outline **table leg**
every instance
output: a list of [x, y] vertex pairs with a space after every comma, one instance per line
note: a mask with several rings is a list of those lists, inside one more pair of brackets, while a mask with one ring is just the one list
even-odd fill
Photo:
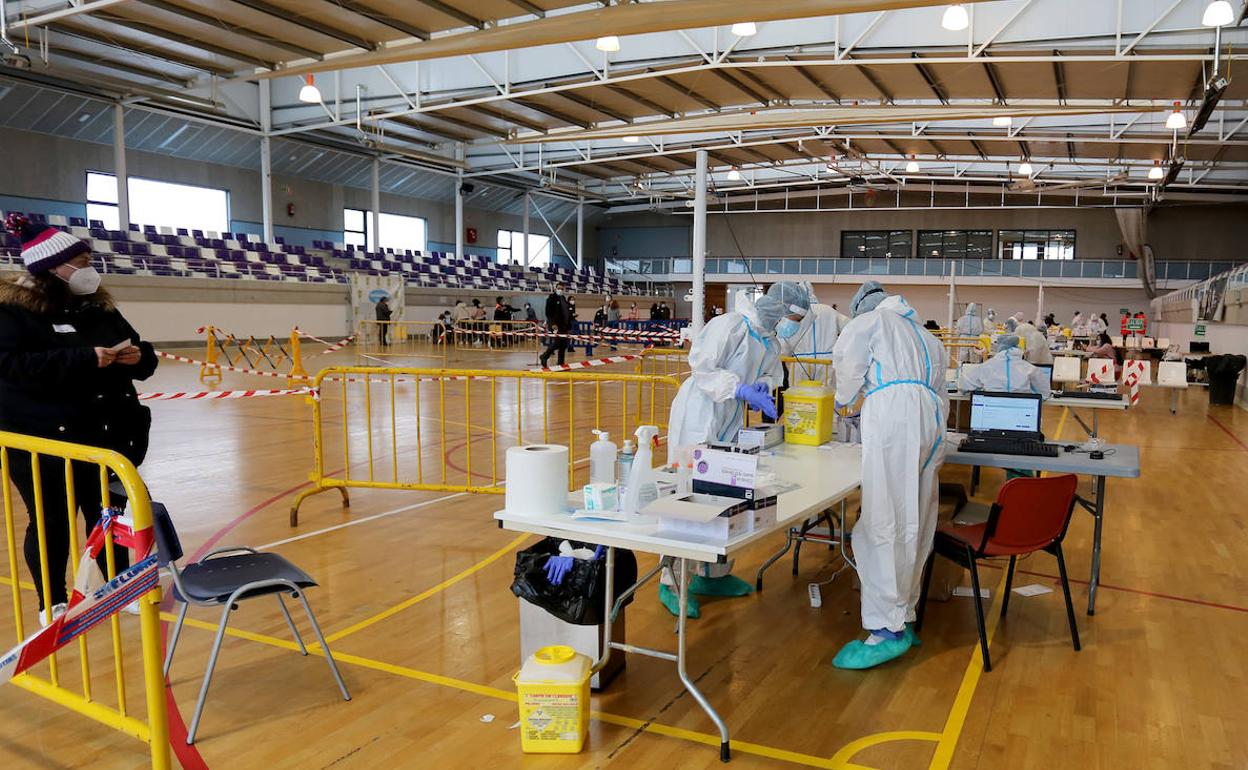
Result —
[[1178, 398], [1179, 394], [1178, 388], [1172, 388], [1171, 391], [1172, 393], [1170, 410], [1172, 415], [1177, 413]]
[[756, 590], [761, 591], [763, 588], [763, 575], [766, 570], [787, 553], [792, 548], [794, 540], [793, 528], [790, 528], [787, 532], [785, 544], [781, 549], [769, 557], [759, 568], [756, 574]]
[[1091, 432], [1090, 433], [1090, 437], [1095, 438], [1099, 436], [1099, 410], [1093, 409], [1092, 412], [1092, 419], [1093, 423]]
[[614, 547], [608, 547], [605, 556], [605, 567], [606, 571], [605, 584], [604, 612], [601, 656], [592, 666], [591, 673], [597, 673], [605, 667], [610, 659], [612, 647], [612, 627], [614, 620], [614, 595], [615, 551]]
[[678, 562], [679, 572], [678, 580], [679, 596], [677, 667], [679, 678], [689, 692], [712, 720], [718, 729], [721, 737], [721, 761], [727, 762], [731, 759], [729, 734], [726, 724], [689, 677], [686, 670], [686, 635], [689, 574], [688, 573], [688, 559], [681, 558]]
[[1094, 615], [1097, 589], [1099, 584], [1102, 542], [1102, 531], [1106, 482], [1106, 477], [1098, 476], [1095, 481], [1096, 489], [1096, 497], [1094, 505], [1094, 529], [1091, 572], [1089, 584], [1089, 600], [1087, 613], [1089, 616]]

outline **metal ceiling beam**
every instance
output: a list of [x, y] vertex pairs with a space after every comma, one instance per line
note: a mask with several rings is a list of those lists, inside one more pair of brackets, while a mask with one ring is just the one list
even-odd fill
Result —
[[562, 112], [528, 100], [517, 99], [514, 104], [545, 115], [561, 122], [582, 128], [589, 128], [591, 124], [572, 117]]
[[345, 43], [354, 47], [370, 51], [375, 50], [377, 45], [358, 36], [308, 17], [296, 14], [287, 9], [272, 5], [262, 0], [230, 0], [230, 1], [292, 25]]
[[604, 88], [651, 110], [656, 114], [668, 116], [674, 118], [678, 115], [678, 112], [657, 103], [645, 97], [635, 93], [619, 85], [605, 85]]
[[541, 8], [526, 0], [504, 0], [508, 3], [522, 9], [527, 12], [539, 18], [545, 18], [546, 12]]
[[219, 76], [226, 76], [230, 74], [230, 70], [211, 63], [190, 59], [166, 52], [154, 52], [146, 50], [128, 47], [114, 37], [102, 35], [57, 24], [50, 24], [47, 29], [58, 34], [76, 38], [159, 61], [184, 67]]
[[719, 111], [723, 108], [718, 104], [684, 87], [667, 75], [658, 75], [655, 79], [664, 85], [682, 95], [692, 99], [707, 108], [715, 111]]
[[[1055, 60], [1053, 63], [1053, 68], [1056, 90], [1058, 97], [1060, 103], [1065, 104], [1067, 100], [1067, 94], [1065, 73], [1063, 65], [1060, 61]], [[1060, 55], [1058, 51], [1054, 50], [1055, 57]]]
[[438, 124], [428, 125], [429, 118], [423, 116], [408, 116], [388, 119], [390, 122], [425, 133], [461, 141], [467, 141], [473, 139], [472, 135], [444, 127]]
[[[89, 14], [126, 1], [127, 0], [95, 0], [91, 2], [80, 2], [71, 4], [71, 7], [24, 18], [20, 15], [7, 21], [8, 30], [27, 29], [45, 25], [55, 21], [85, 14]], [[1, 7], [0, 12], [4, 12]]]
[[502, 111], [487, 105], [473, 105], [464, 109], [472, 110], [496, 119], [517, 124], [534, 131], [545, 132], [548, 128], [539, 122], [520, 116]]
[[322, 55], [318, 52], [248, 28], [232, 24], [227, 29], [221, 19], [162, 0], [139, 0], [142, 4], [210, 27], [217, 31], [224, 30], [263, 44], [289, 51], [303, 57], [321, 59]]
[[739, 80], [721, 69], [715, 68], [708, 70], [715, 76], [722, 81], [751, 98], [762, 106], [770, 106], [770, 100], [755, 90], [739, 82]]
[[994, 94], [996, 102], [1000, 104], [1007, 104], [1006, 96], [1000, 84], [999, 78], [994, 65], [990, 62], [985, 62], [983, 66]]
[[794, 70], [798, 75], [829, 99], [834, 101], [840, 104], [840, 99], [829, 87], [816, 77], [804, 66], [795, 65]]
[[731, 73], [733, 77], [750, 82], [754, 87], [774, 101], [781, 102], [785, 102], [790, 101], [787, 95], [781, 93], [763, 80], [751, 70], [739, 69]]
[[[209, 43], [149, 24], [139, 22], [126, 17], [96, 13], [93, 18], [118, 26], [131, 31], [144, 34], [234, 60], [260, 67], [275, 67], [276, 63], [248, 54]], [[137, 50], [143, 50], [143, 44], [130, 42], [126, 44]]]
[[351, 0], [334, 0], [335, 4], [355, 14], [363, 17], [380, 25], [388, 27], [423, 41], [431, 40], [430, 32], [367, 6], [362, 3]]
[[[417, 3], [479, 30], [485, 29], [485, 22], [462, 10], [440, 0], [413, 0]], [[482, 53], [486, 51], [477, 51], [474, 53]]]
[[130, 64], [126, 62], [103, 58], [96, 54], [82, 52], [57, 46], [49, 52], [49, 59], [54, 61], [57, 56], [135, 75], [148, 79], [160, 81], [184, 88], [188, 87], [189, 79], [179, 78], [161, 71], [149, 69]]
[[[943, 104], [949, 104], [948, 96], [928, 70], [923, 64], [916, 61], [915, 66], [917, 70], [937, 99]], [[918, 53], [913, 53], [914, 57], [918, 59]]]
[[859, 65], [855, 69], [872, 85], [885, 101], [892, 103], [895, 101], [893, 96], [884, 86], [866, 67]]
[[632, 117], [619, 112], [608, 107], [594, 102], [573, 92], [559, 92], [558, 96], [575, 104], [581, 107], [601, 114], [613, 119], [630, 124], [635, 120]]

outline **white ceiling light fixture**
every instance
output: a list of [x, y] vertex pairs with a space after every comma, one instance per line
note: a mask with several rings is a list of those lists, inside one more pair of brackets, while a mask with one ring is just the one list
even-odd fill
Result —
[[1165, 174], [1160, 161], [1154, 161], [1154, 166], [1148, 171], [1148, 179], [1156, 181], [1164, 178]]
[[741, 178], [741, 174], [737, 167], [732, 167], [728, 173], [726, 178], [730, 181], [739, 181]]
[[1214, 0], [1205, 9], [1202, 19], [1202, 24], [1207, 27], [1222, 27], [1233, 23], [1234, 19], [1234, 11], [1231, 4], [1228, 0]]
[[905, 169], [907, 174], [915, 174], [920, 171], [920, 167], [915, 156], [911, 155]]
[[318, 87], [315, 84], [313, 73], [305, 76], [305, 82], [300, 91], [298, 97], [300, 102], [315, 104], [322, 102], [322, 97]]
[[595, 46], [597, 50], [605, 52], [618, 52], [620, 49], [620, 42], [618, 36], [611, 35], [600, 37], [596, 40]]
[[998, 116], [993, 118], [993, 125], [997, 127], [1010, 127], [1012, 124], [1012, 116]]
[[1186, 118], [1180, 109], [1181, 103], [1178, 101], [1174, 101], [1174, 111], [1168, 117], [1165, 124], [1167, 129], [1172, 130], [1182, 130], [1186, 128], [1188, 124]]
[[627, 135], [622, 137], [622, 141], [626, 143], [639, 143], [639, 136], [633, 135]]
[[959, 31], [967, 29], [969, 25], [969, 15], [965, 7], [962, 4], [958, 3], [949, 6], [945, 11], [942, 18], [942, 27], [947, 30], [954, 31]]
[[757, 34], [757, 28], [755, 22], [739, 22], [732, 25], [731, 30], [732, 34], [741, 37], [748, 37]]
[[1032, 166], [1027, 160], [1023, 160], [1018, 167], [1018, 172], [1020, 175], [1030, 177], [1033, 172]]

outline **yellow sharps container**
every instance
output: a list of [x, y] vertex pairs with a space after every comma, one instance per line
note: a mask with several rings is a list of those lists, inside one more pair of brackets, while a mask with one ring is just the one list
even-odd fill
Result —
[[587, 736], [589, 720], [591, 660], [568, 646], [556, 645], [539, 648], [524, 664], [514, 680], [517, 687], [521, 726], [522, 750], [527, 753], [577, 753], [582, 750]]
[[785, 429], [785, 440], [790, 443], [809, 445], [820, 445], [832, 440], [834, 428], [835, 393], [833, 389], [815, 380], [804, 380], [796, 387], [788, 389], [784, 394], [785, 411], [783, 417]]

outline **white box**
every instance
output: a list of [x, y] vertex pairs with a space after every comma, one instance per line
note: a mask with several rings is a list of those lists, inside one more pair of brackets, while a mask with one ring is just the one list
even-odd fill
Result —
[[718, 516], [706, 523], [674, 518], [662, 518], [660, 525], [660, 534], [691, 535], [700, 539], [719, 544], [725, 544], [734, 537], [751, 531], [754, 519], [754, 511], [744, 510], [730, 516]]
[[715, 450], [697, 446], [694, 450], [693, 481], [704, 481], [736, 487], [753, 487], [757, 476], [759, 456], [755, 454]]
[[715, 543], [725, 543], [733, 537], [749, 531], [753, 518], [748, 502], [742, 499], [730, 498], [695, 493], [684, 496], [661, 498], [642, 509], [641, 514], [648, 516], [659, 516], [659, 532], [689, 535]]

